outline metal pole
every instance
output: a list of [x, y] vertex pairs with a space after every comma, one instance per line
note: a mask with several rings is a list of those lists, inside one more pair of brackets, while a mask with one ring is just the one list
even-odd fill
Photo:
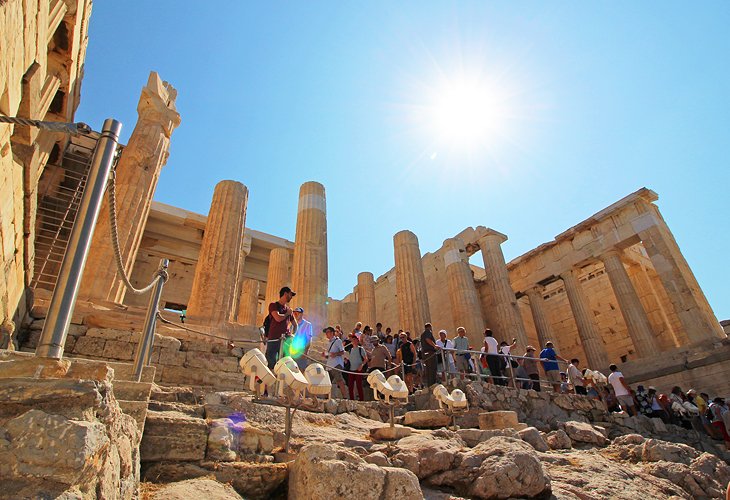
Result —
[[448, 379], [449, 367], [447, 364], [446, 358], [446, 354], [444, 349], [441, 349], [442, 365], [444, 377], [444, 382], [447, 387], [448, 385]]
[[156, 283], [151, 293], [144, 325], [138, 345], [136, 350], [134, 362], [135, 381], [140, 382], [144, 366], [149, 365], [154, 340], [156, 321], [160, 300], [165, 280], [162, 276], [167, 270], [169, 265], [169, 260], [163, 257], [160, 261], [158, 271], [159, 275]]
[[515, 379], [514, 374], [514, 368], [512, 367], [511, 358], [507, 355], [505, 355], [506, 362], [507, 362], [510, 374], [511, 383], [513, 388], [517, 388]]
[[114, 119], [106, 119], [92, 159], [86, 187], [84, 191], [75, 222], [72, 228], [67, 248], [60, 269], [57, 283], [54, 289], [42, 332], [36, 352], [36, 356], [57, 359], [61, 359], [78, 292], [96, 223], [100, 210], [106, 185], [116, 152], [122, 124]]

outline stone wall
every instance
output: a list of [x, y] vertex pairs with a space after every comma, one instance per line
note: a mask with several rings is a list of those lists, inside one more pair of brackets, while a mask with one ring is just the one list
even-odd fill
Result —
[[[12, 116], [63, 122], [72, 121], [79, 99], [87, 41], [87, 30], [92, 0], [80, 0], [27, 2], [20, 0], [9, 0], [0, 3], [0, 113]], [[26, 288], [33, 276], [35, 225], [39, 180], [54, 147], [62, 150], [67, 137], [26, 127], [0, 124], [0, 242], [0, 322], [6, 319], [22, 319], [26, 306], [24, 298]]]

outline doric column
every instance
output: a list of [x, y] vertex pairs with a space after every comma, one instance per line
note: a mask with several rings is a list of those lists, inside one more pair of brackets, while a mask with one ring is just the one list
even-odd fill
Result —
[[236, 284], [241, 257], [241, 248], [243, 240], [248, 192], [247, 187], [238, 182], [227, 180], [216, 185], [207, 220], [193, 282], [191, 295], [188, 304], [187, 314], [191, 321], [208, 325], [217, 325], [229, 321], [238, 300], [236, 293], [237, 288]]
[[357, 282], [358, 280], [357, 289], [358, 321], [362, 322], [364, 326], [371, 326], [374, 330], [376, 322], [375, 284], [373, 273], [367, 272], [358, 273]]
[[516, 296], [511, 286], [505, 260], [500, 245], [507, 240], [507, 236], [491, 229], [487, 229], [487, 231], [478, 241], [482, 254], [486, 273], [486, 282], [494, 297], [494, 317], [497, 323], [492, 329], [500, 339], [509, 342], [514, 336], [522, 348], [529, 342], [527, 336], [518, 307]]
[[[156, 73], [152, 72], [146, 85], [143, 89], [138, 105], [138, 121], [116, 167], [116, 206], [119, 243], [123, 264], [127, 274], [131, 274], [144, 230], [161, 169], [167, 160], [171, 134], [180, 122], [180, 117], [175, 108], [176, 91], [171, 85], [162, 81]], [[126, 289], [117, 273], [110, 231], [108, 196], [104, 200], [95, 230], [78, 297], [87, 300], [97, 299], [122, 302], [126, 293]]]
[[538, 285], [530, 288], [526, 291], [529, 301], [531, 311], [537, 333], [538, 341], [540, 348], [544, 347], [546, 342], [553, 338], [552, 328], [547, 318], [543, 305], [543, 287]]
[[622, 315], [624, 319], [638, 357], [643, 358], [658, 353], [658, 346], [645, 311], [625, 269], [622, 261], [621, 254], [618, 250], [612, 249], [600, 256], [600, 260], [605, 264], [605, 269], [617, 300]]
[[326, 305], [328, 293], [327, 229], [325, 188], [322, 184], [315, 182], [305, 182], [300, 189], [292, 272], [292, 286], [297, 295], [293, 301], [293, 307], [300, 306], [304, 308], [306, 318], [312, 323], [314, 332], [321, 332], [326, 323], [327, 315]]
[[414, 233], [406, 230], [394, 234], [394, 248], [396, 279], [396, 292], [400, 323], [399, 327], [415, 336], [422, 334], [425, 323], [430, 321], [430, 314], [425, 277], [423, 270], [420, 250], [418, 240]]
[[467, 330], [467, 335], [473, 346], [480, 346], [483, 342], [483, 333], [485, 326], [480, 299], [475, 284], [473, 274], [469, 265], [467, 255], [463, 241], [458, 238], [449, 238], [444, 241], [444, 262], [446, 273], [453, 321], [455, 328], [462, 326]]
[[270, 251], [267, 273], [267, 282], [265, 296], [265, 305], [267, 309], [269, 304], [279, 299], [279, 290], [283, 287], [291, 284], [290, 279], [290, 251], [285, 248], [275, 248]]
[[258, 302], [260, 286], [259, 281], [255, 279], [244, 279], [241, 286], [241, 291], [239, 303], [237, 322], [242, 325], [257, 325]]
[[582, 345], [587, 357], [587, 361], [590, 368], [596, 370], [606, 370], [610, 364], [608, 360], [606, 351], [587, 298], [581, 288], [575, 270], [571, 270], [561, 274], [565, 289], [578, 330]]
[[[648, 273], [646, 267], [639, 263], [634, 263], [629, 266], [630, 271], [629, 276], [632, 281], [652, 325], [652, 330], [658, 333], [657, 338], [657, 342], [660, 350], [667, 350], [675, 348], [687, 343], [686, 338], [681, 340], [681, 342], [673, 326], [668, 313], [662, 302], [669, 299], [663, 299]], [[655, 318], [658, 314], [659, 318]]]
[[673, 235], [655, 205], [647, 205], [645, 213], [632, 223], [661, 281], [690, 342], [694, 343], [727, 337], [683, 255]]

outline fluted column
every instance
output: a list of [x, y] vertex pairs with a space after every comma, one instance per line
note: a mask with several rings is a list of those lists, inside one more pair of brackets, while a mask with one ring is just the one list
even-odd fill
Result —
[[[131, 275], [146, 224], [152, 200], [162, 167], [167, 162], [171, 134], [180, 122], [180, 117], [175, 108], [176, 91], [171, 85], [162, 81], [156, 73], [152, 72], [143, 90], [137, 107], [138, 121], [116, 167], [116, 200], [117, 226], [122, 262], [127, 275]], [[97, 299], [122, 302], [126, 293], [126, 287], [122, 284], [118, 275], [110, 233], [108, 197], [105, 197], [95, 229], [78, 297], [85, 300]]]
[[187, 313], [191, 321], [201, 324], [215, 325], [229, 321], [238, 300], [236, 296], [238, 271], [241, 258], [248, 192], [247, 188], [239, 182], [227, 180], [216, 185], [204, 233], [192, 287]]
[[650, 356], [659, 352], [657, 343], [651, 328], [650, 322], [623, 264], [620, 251], [610, 250], [599, 257], [605, 265], [605, 269], [617, 300], [622, 315], [625, 321], [629, 335], [633, 342], [637, 357], [642, 358]]
[[479, 238], [478, 242], [482, 253], [486, 274], [486, 282], [492, 293], [494, 300], [494, 317], [497, 323], [492, 329], [499, 339], [509, 342], [513, 337], [517, 339], [522, 348], [529, 342], [518, 306], [516, 297], [509, 280], [509, 276], [501, 246], [503, 242], [507, 240], [507, 236], [489, 228], [486, 233]]
[[394, 234], [394, 247], [396, 278], [396, 289], [400, 323], [399, 327], [406, 331], [410, 331], [414, 336], [420, 334], [423, 330], [425, 323], [430, 321], [430, 314], [425, 277], [423, 270], [420, 250], [418, 240], [414, 233], [406, 230]]
[[529, 301], [531, 311], [537, 333], [538, 341], [540, 347], [544, 347], [546, 342], [553, 338], [552, 328], [547, 318], [543, 305], [543, 286], [536, 286], [530, 288], [526, 291]]
[[314, 332], [321, 332], [325, 325], [327, 318], [326, 304], [328, 296], [327, 226], [325, 189], [322, 184], [315, 182], [305, 182], [300, 189], [292, 273], [292, 286], [297, 295], [293, 301], [293, 306], [302, 306], [305, 310], [305, 315], [312, 324]]
[[290, 279], [290, 251], [285, 248], [275, 248], [270, 251], [267, 275], [267, 282], [265, 296], [266, 308], [271, 303], [279, 300], [279, 290], [283, 287], [291, 284]]
[[373, 273], [367, 272], [358, 273], [357, 297], [358, 311], [358, 321], [362, 322], [364, 326], [371, 326], [374, 330], [376, 322], [375, 284]]
[[449, 238], [444, 241], [444, 263], [447, 277], [449, 294], [453, 321], [456, 328], [463, 326], [466, 330], [471, 343], [476, 346], [480, 346], [483, 342], [483, 333], [485, 326], [480, 298], [475, 285], [473, 274], [469, 265], [466, 251], [462, 240], [458, 238]]
[[256, 325], [257, 323], [258, 302], [260, 287], [259, 281], [255, 279], [244, 279], [241, 286], [241, 291], [239, 303], [237, 323], [244, 325]]
[[590, 368], [596, 370], [606, 370], [609, 365], [607, 354], [603, 344], [601, 336], [595, 321], [594, 316], [590, 308], [588, 300], [580, 286], [575, 270], [571, 270], [563, 273], [559, 276], [562, 278], [571, 309], [577, 326], [580, 339], [587, 357], [587, 361]]

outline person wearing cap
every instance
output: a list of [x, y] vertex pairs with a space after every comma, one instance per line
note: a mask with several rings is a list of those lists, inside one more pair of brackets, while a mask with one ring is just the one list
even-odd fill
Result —
[[531, 389], [540, 392], [540, 379], [537, 361], [535, 358], [535, 348], [529, 344], [526, 348], [525, 357], [522, 361], [522, 365], [528, 377], [532, 380], [531, 385], [528, 389]]
[[348, 393], [344, 380], [342, 372], [344, 368], [344, 358], [345, 350], [341, 339], [335, 335], [335, 329], [330, 326], [323, 329], [328, 342], [327, 350], [323, 351], [322, 355], [326, 360], [327, 370], [330, 376], [331, 382], [339, 387], [342, 398], [345, 398]]
[[280, 289], [279, 300], [269, 304], [268, 308], [269, 324], [268, 332], [266, 336], [266, 356], [268, 367], [273, 370], [278, 359], [281, 346], [281, 338], [288, 332], [292, 319], [292, 311], [288, 304], [296, 294], [287, 286]]
[[294, 340], [295, 345], [302, 346], [302, 350], [299, 356], [296, 360], [297, 364], [302, 371], [308, 366], [309, 362], [307, 356], [313, 336], [312, 325], [308, 320], [304, 319], [304, 310], [302, 307], [298, 307], [293, 310], [293, 315], [298, 325]]
[[541, 351], [539, 356], [543, 361], [543, 369], [547, 379], [553, 385], [554, 392], [558, 393], [561, 392], [561, 377], [559, 367], [557, 361], [558, 359], [568, 364], [567, 360], [557, 355], [554, 349], [554, 344], [550, 341], [545, 343], [545, 348]]

